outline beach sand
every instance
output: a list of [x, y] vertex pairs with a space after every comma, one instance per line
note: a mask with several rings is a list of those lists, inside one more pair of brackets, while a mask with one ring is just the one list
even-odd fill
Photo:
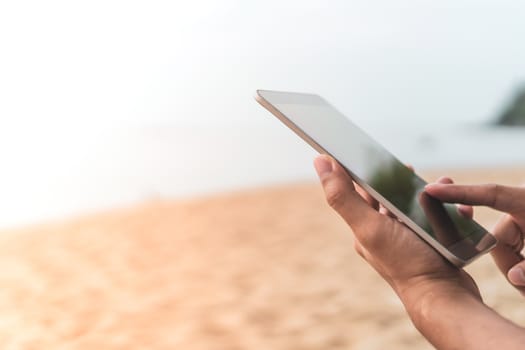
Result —
[[[23, 229], [4, 231], [0, 235], [0, 347], [4, 349], [315, 349], [427, 349], [431, 348], [412, 326], [401, 304], [387, 285], [353, 250], [351, 232], [325, 203], [320, 186], [316, 183], [304, 183], [184, 200], [156, 200], [132, 207]], [[525, 326], [524, 299], [508, 285], [487, 256], [467, 267], [478, 283], [487, 303], [515, 322]], [[427, 171], [427, 180], [442, 174], [451, 175], [459, 183], [498, 182], [508, 184], [520, 184], [525, 178], [525, 169]], [[500, 215], [485, 209], [478, 209], [475, 217], [489, 228]]]

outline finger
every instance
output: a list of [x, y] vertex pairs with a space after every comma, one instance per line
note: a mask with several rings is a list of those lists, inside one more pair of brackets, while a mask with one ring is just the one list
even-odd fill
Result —
[[523, 267], [523, 258], [521, 251], [523, 248], [523, 233], [511, 216], [506, 215], [498, 222], [494, 229], [495, 235], [498, 240], [498, 245], [490, 252], [496, 264], [500, 270], [508, 279], [513, 285], [522, 286], [519, 283], [517, 273], [516, 271], [511, 272], [511, 269], [519, 264], [520, 267]]
[[524, 296], [525, 294], [525, 261], [521, 261], [521, 262], [517, 264], [510, 269], [507, 274], [507, 278]]
[[458, 213], [464, 217], [468, 219], [473, 219], [474, 211], [473, 207], [472, 206], [460, 204], [460, 205], [457, 206]]
[[320, 155], [314, 161], [314, 165], [322, 184], [328, 204], [348, 223], [355, 233], [359, 228], [367, 223], [376, 212], [368, 204], [356, 191], [350, 176], [346, 172], [334, 159], [326, 155]]
[[452, 220], [447, 214], [446, 209], [443, 205], [428, 194], [424, 192], [420, 192], [417, 199], [433, 231], [437, 240], [445, 246], [448, 246], [456, 242], [459, 234], [456, 226]]
[[380, 205], [379, 212], [384, 215], [388, 216], [392, 218], [396, 218], [396, 217], [392, 212], [382, 205]]
[[524, 235], [520, 225], [516, 223], [515, 218], [510, 215], [505, 215], [499, 221], [493, 230], [494, 234], [498, 240], [498, 245], [490, 252], [497, 266], [507, 278], [509, 282], [515, 286], [525, 296], [525, 280], [523, 277], [525, 269], [525, 263], [523, 255], [521, 254], [524, 244]]
[[437, 181], [437, 183], [444, 184], [452, 184], [454, 183], [452, 179], [448, 177], [444, 176], [442, 177], [440, 177]]
[[356, 190], [362, 198], [364, 198], [369, 205], [375, 210], [378, 210], [379, 208], [379, 204], [377, 200], [376, 200], [367, 192], [360, 186], [356, 183], [354, 181], [354, 185]]
[[506, 186], [493, 184], [477, 185], [464, 185], [442, 184], [433, 183], [425, 186], [425, 191], [429, 194], [445, 202], [458, 203], [472, 205], [484, 205], [501, 211], [510, 213], [523, 212], [525, 208], [524, 204], [520, 203], [519, 198], [525, 196], [525, 191], [523, 188]]
[[[473, 217], [473, 210], [472, 206], [461, 204], [457, 206], [457, 210], [460, 215], [468, 219], [472, 219]], [[437, 183], [446, 184], [452, 184], [454, 183], [452, 179], [448, 177], [442, 177], [437, 180]]]

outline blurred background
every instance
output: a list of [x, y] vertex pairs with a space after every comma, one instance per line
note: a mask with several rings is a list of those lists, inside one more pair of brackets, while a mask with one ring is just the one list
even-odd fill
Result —
[[[246, 189], [314, 181], [312, 162], [315, 153], [252, 99], [256, 88], [319, 93], [398, 156], [401, 160], [430, 175], [454, 171], [464, 180], [520, 182], [524, 163], [525, 117], [525, 53], [523, 16], [525, 3], [517, 0], [486, 1], [472, 0], [412, 1], [408, 0], [326, 1], [236, 1], [40, 1], [1, 1], [0, 6], [0, 228], [20, 227], [158, 200], [201, 198]], [[240, 202], [270, 208], [283, 193], [270, 191], [275, 201], [252, 202], [247, 198], [229, 203], [244, 216]], [[284, 193], [298, 199], [313, 198], [321, 204], [317, 186]], [[193, 215], [208, 223], [216, 212], [204, 210]], [[346, 339], [334, 335], [329, 348], [345, 347]], [[279, 215], [268, 212], [268, 220], [259, 222], [262, 226], [277, 222]], [[248, 322], [275, 320], [263, 312]], [[233, 227], [235, 216], [218, 227]], [[147, 220], [138, 219], [137, 225], [147, 228]], [[356, 272], [347, 266], [348, 278]], [[330, 258], [319, 258], [331, 267]], [[282, 232], [292, 232], [286, 223]], [[299, 203], [291, 201], [287, 210]], [[317, 242], [309, 247], [317, 252]], [[314, 289], [325, 283], [316, 281]]]
[[525, 80], [525, 45], [521, 44], [525, 29], [521, 22], [525, 5], [519, 1], [337, 1], [267, 1], [263, 2], [215, 1], [93, 1], [86, 3], [63, 1], [7, 1], [0, 4], [0, 119], [0, 158], [4, 168], [0, 190], [0, 225], [5, 227], [138, 201], [153, 196], [183, 196], [314, 177], [311, 162], [314, 153], [252, 100], [256, 88], [319, 93], [415, 168], [511, 164], [525, 160], [518, 148], [524, 135], [521, 130], [492, 127], [509, 106]]

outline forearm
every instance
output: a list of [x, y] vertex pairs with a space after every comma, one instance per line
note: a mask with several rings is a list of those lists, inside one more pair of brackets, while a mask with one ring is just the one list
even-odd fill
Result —
[[400, 295], [415, 326], [437, 349], [460, 349], [464, 350], [473, 349], [479, 350], [488, 349], [504, 349], [509, 350], [525, 348], [525, 330], [505, 319], [484, 304], [470, 292], [454, 286], [448, 286], [441, 283], [425, 285], [419, 289], [405, 291]]

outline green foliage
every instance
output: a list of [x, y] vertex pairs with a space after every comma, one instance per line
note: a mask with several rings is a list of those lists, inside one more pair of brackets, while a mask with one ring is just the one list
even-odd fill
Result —
[[525, 126], [525, 86], [518, 91], [513, 101], [504, 112], [498, 119], [497, 124], [501, 125], [514, 126]]
[[412, 171], [399, 162], [393, 161], [389, 166], [385, 166], [377, 170], [373, 175], [370, 184], [376, 191], [380, 193], [399, 209], [407, 214], [412, 206], [412, 200], [415, 194], [417, 188], [413, 181], [414, 175]]

